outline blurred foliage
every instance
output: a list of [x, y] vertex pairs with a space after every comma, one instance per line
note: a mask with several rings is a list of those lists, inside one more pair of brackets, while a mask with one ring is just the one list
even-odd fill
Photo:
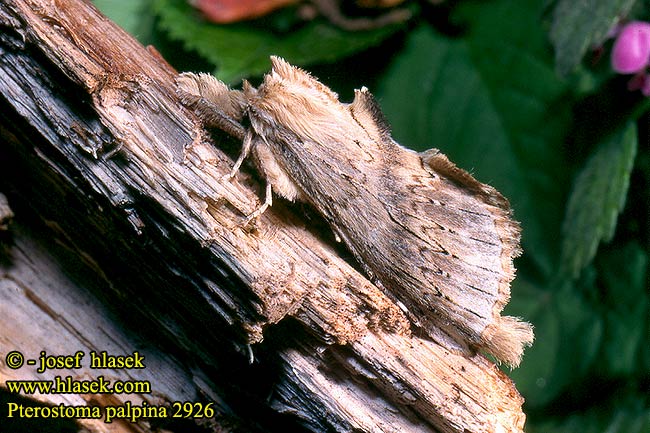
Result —
[[308, 69], [341, 94], [348, 94], [361, 75], [373, 89], [393, 127], [395, 140], [416, 150], [438, 147], [460, 166], [473, 172], [479, 180], [492, 184], [510, 199], [517, 219], [522, 222], [524, 254], [517, 262], [518, 274], [506, 312], [534, 322], [537, 342], [527, 350], [521, 367], [509, 373], [526, 399], [529, 432], [587, 432], [638, 433], [650, 431], [650, 154], [650, 102], [639, 94], [627, 91], [628, 77], [616, 76], [609, 68], [607, 35], [619, 20], [650, 19], [650, 13], [638, 2], [627, 0], [550, 1], [546, 0], [460, 0], [436, 6], [411, 0], [416, 16], [407, 24], [398, 24], [367, 32], [347, 33], [321, 18], [305, 21], [297, 17], [293, 7], [254, 21], [227, 25], [208, 24], [185, 0], [97, 0], [97, 4], [110, 16], [145, 43], [153, 43], [177, 68], [210, 70], [229, 83], [246, 76], [256, 79], [269, 67], [268, 54], [278, 54]]
[[254, 24], [233, 24], [225, 26], [213, 25], [201, 19], [186, 0], [153, 0], [153, 11], [158, 15], [160, 27], [172, 38], [182, 41], [185, 48], [195, 51], [215, 65], [214, 75], [228, 83], [235, 83], [243, 78], [264, 73], [270, 68], [269, 55], [276, 55], [289, 59], [294, 63], [303, 65], [321, 62], [329, 62], [378, 44], [402, 26], [394, 25], [364, 32], [346, 32], [321, 19], [300, 23], [292, 31], [285, 28], [291, 24], [291, 19], [284, 10], [276, 19], [260, 20]]
[[573, 0], [558, 0], [553, 12], [553, 17], [550, 32], [550, 39], [554, 46], [557, 71], [561, 74], [567, 74], [577, 66], [584, 55], [590, 48], [602, 44], [618, 23], [620, 18], [626, 16], [637, 0], [586, 0], [577, 2]]
[[614, 234], [618, 215], [625, 203], [629, 184], [629, 179], [636, 154], [638, 140], [635, 126], [631, 124], [624, 129], [599, 143], [577, 175], [568, 201], [563, 230], [563, 238], [561, 262], [562, 270], [568, 269], [573, 277], [577, 277], [582, 269], [594, 259], [600, 240], [609, 242]]
[[[418, 150], [438, 147], [460, 166], [472, 170], [477, 177], [493, 185], [509, 198], [523, 227], [523, 247], [547, 274], [553, 272], [560, 240], [559, 228], [563, 210], [563, 197], [567, 195], [568, 174], [562, 167], [562, 135], [570, 121], [570, 107], [558, 103], [566, 92], [566, 85], [555, 76], [550, 55], [545, 48], [544, 35], [531, 33], [541, 12], [519, 2], [502, 1], [492, 3], [489, 8], [479, 3], [463, 3], [452, 18], [468, 28], [463, 38], [448, 38], [437, 34], [426, 25], [415, 28], [404, 46], [386, 72], [377, 92], [398, 142]], [[504, 26], [503, 22], [513, 22], [517, 25]]]

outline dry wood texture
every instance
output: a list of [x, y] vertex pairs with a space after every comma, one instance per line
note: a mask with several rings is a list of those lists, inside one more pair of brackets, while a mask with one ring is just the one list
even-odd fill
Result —
[[[150, 394], [126, 395], [78, 394], [34, 395], [30, 396], [43, 403], [54, 405], [63, 404], [67, 406], [94, 405], [100, 406], [121, 405], [128, 401], [141, 406], [143, 402], [153, 405], [177, 401], [205, 401], [207, 397], [219, 401], [206, 374], [202, 371], [185, 369], [175, 357], [152, 346], [120, 325], [114, 312], [87, 290], [90, 285], [106, 290], [107, 281], [87, 277], [93, 274], [89, 263], [79, 265], [86, 273], [86, 277], [72, 281], [48, 250], [58, 248], [54, 245], [41, 245], [24, 225], [14, 224], [11, 229], [12, 237], [11, 247], [0, 254], [0, 327], [0, 346], [3, 358], [9, 351], [18, 349], [27, 356], [38, 357], [43, 349], [50, 355], [72, 354], [83, 350], [86, 359], [91, 351], [124, 354], [137, 350], [144, 358], [145, 370], [91, 370], [87, 361], [80, 370], [48, 370], [42, 373], [36, 373], [36, 367], [13, 370], [3, 364], [0, 370], [3, 385], [8, 380], [54, 380], [55, 376], [69, 376], [76, 380], [92, 380], [101, 374], [108, 381], [148, 381], [155, 392]], [[55, 431], [75, 421], [62, 419], [26, 420], [14, 416], [11, 420], [3, 419], [3, 431], [26, 431], [25, 422], [32, 421], [31, 431]], [[109, 427], [111, 432], [136, 432], [149, 430], [147, 424], [118, 421]], [[105, 431], [107, 425], [100, 419], [80, 419], [79, 424], [89, 431]], [[5, 407], [7, 401], [21, 401], [7, 394], [0, 400]], [[217, 406], [217, 414], [227, 413], [227, 408]], [[0, 411], [4, 419], [7, 410], [4, 406]]]
[[[285, 431], [290, 418], [315, 431], [430, 432], [520, 432], [523, 428], [522, 399], [507, 376], [480, 354], [464, 355], [410, 334], [408, 320], [394, 303], [343, 259], [337, 250], [290, 208], [276, 206], [261, 217], [253, 231], [241, 226], [242, 218], [258, 206], [259, 184], [243, 174], [233, 183], [219, 182], [234, 161], [220, 149], [208, 142], [197, 118], [178, 103], [174, 85], [175, 72], [154, 50], [147, 50], [83, 1], [8, 0], [0, 4], [0, 186], [15, 205], [16, 216], [37, 214], [59, 241], [64, 244], [104, 282], [103, 289], [92, 291], [102, 302], [123, 312], [112, 319], [130, 317], [129, 329], [172, 353], [213, 382], [194, 385], [200, 375], [189, 378], [185, 369], [175, 369], [176, 380], [187, 381], [185, 399], [200, 391], [210, 399], [223, 399], [230, 409], [222, 409], [247, 426], [242, 431]], [[3, 328], [0, 351], [66, 348], [69, 353], [107, 344], [91, 332], [83, 348], [50, 328], [33, 344], [24, 342], [41, 323], [16, 316], [22, 327]], [[30, 285], [10, 290], [5, 272], [0, 294], [4, 306], [26, 305]], [[58, 305], [53, 326], [62, 326], [66, 307], [53, 291], [41, 294], [35, 310], [48, 311], [47, 305]], [[158, 397], [166, 403], [179, 396], [169, 389]], [[68, 326], [74, 331], [89, 325], [81, 320]], [[10, 372], [2, 365], [0, 388]], [[250, 367], [246, 359], [251, 352], [256, 360]], [[86, 425], [91, 431], [103, 431], [99, 425]], [[41, 400], [56, 403], [48, 395]]]

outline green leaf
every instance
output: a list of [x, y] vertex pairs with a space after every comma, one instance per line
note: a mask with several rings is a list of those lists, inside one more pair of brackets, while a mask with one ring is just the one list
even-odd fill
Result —
[[562, 144], [570, 119], [569, 104], [561, 101], [566, 92], [565, 84], [557, 78], [545, 43], [546, 37], [540, 22], [543, 1], [514, 2], [502, 0], [487, 2], [465, 2], [459, 16], [468, 22], [469, 33], [461, 39], [452, 39], [438, 35], [424, 25], [411, 33], [404, 47], [381, 80], [377, 94], [398, 142], [418, 150], [434, 147], [442, 149], [459, 166], [472, 171], [479, 180], [491, 184], [501, 191], [512, 203], [516, 218], [522, 222], [524, 250], [548, 275], [552, 274], [559, 252], [559, 237], [568, 175], [563, 171]]
[[601, 241], [608, 242], [613, 236], [618, 216], [624, 205], [628, 189], [630, 176], [637, 148], [637, 135], [635, 125], [630, 122], [626, 127], [614, 134], [604, 138], [576, 178], [568, 202], [563, 227], [562, 262], [562, 274], [569, 273], [575, 278], [584, 267], [592, 260]]
[[550, 32], [550, 38], [555, 49], [556, 65], [558, 72], [563, 75], [569, 73], [581, 62], [582, 58], [589, 48], [601, 44], [606, 38], [608, 33], [617, 23], [620, 17], [626, 16], [637, 0], [559, 0], [555, 7], [553, 14], [553, 20]]
[[604, 404], [599, 404], [583, 412], [575, 412], [566, 417], [557, 418], [544, 414], [542, 419], [527, 422], [526, 432], [531, 433], [646, 433], [650, 430], [650, 409], [647, 395], [630, 392], [624, 395], [617, 395]]
[[627, 245], [609, 250], [599, 255], [596, 265], [589, 265], [575, 283], [552, 291], [543, 289], [543, 285], [537, 282], [533, 283], [526, 274], [519, 276], [513, 283], [513, 299], [506, 309], [507, 314], [521, 315], [535, 325], [536, 343], [526, 351], [521, 366], [509, 374], [525, 398], [528, 409], [539, 409], [569, 392], [581, 397], [580, 390], [589, 384], [627, 377], [638, 378], [647, 373], [643, 358], [649, 345], [650, 297], [646, 288], [647, 269], [649, 260], [646, 252], [634, 242]]
[[562, 361], [559, 356], [562, 334], [562, 327], [555, 310], [551, 308], [552, 296], [541, 290], [535, 285], [522, 278], [517, 278], [513, 283], [513, 293], [517, 294], [506, 307], [507, 314], [523, 317], [534, 324], [535, 342], [531, 347], [526, 349], [520, 367], [508, 373], [519, 391], [525, 398], [527, 407], [540, 407], [558, 394], [565, 384], [561, 384], [553, 378], [554, 373], [558, 368], [562, 368]]
[[597, 265], [601, 270], [603, 291], [599, 292], [605, 311], [606, 326], [600, 366], [601, 374], [612, 377], [641, 375], [645, 373], [642, 363], [643, 352], [650, 345], [648, 331], [650, 312], [650, 295], [646, 289], [648, 255], [637, 243], [633, 242], [598, 255]]
[[93, 3], [109, 18], [139, 40], [143, 44], [150, 44], [153, 38], [152, 36], [154, 29], [154, 20], [153, 16], [150, 12], [151, 0], [94, 0]]
[[330, 62], [378, 44], [383, 40], [400, 29], [402, 25], [394, 25], [363, 32], [347, 32], [319, 19], [308, 22], [298, 29], [287, 33], [279, 34], [253, 23], [240, 23], [225, 25], [210, 23], [200, 18], [198, 12], [191, 7], [186, 0], [154, 0], [154, 8], [160, 19], [160, 26], [167, 31], [170, 37], [183, 42], [187, 49], [194, 50], [216, 66], [215, 76], [228, 83], [235, 83], [241, 78], [266, 72], [270, 66], [269, 55], [277, 55], [283, 57], [293, 64], [304, 65], [320, 62]]
[[[521, 366], [509, 374], [524, 397], [528, 408], [540, 408], [552, 401], [576, 383], [583, 381], [597, 359], [598, 350], [601, 346], [603, 333], [603, 322], [598, 312], [582, 298], [579, 292], [573, 286], [557, 291], [541, 290], [538, 284], [532, 284], [522, 277], [518, 277], [514, 282], [513, 293], [518, 294], [507, 308], [510, 315], [514, 309], [534, 324], [536, 340], [532, 347], [526, 350]], [[531, 307], [521, 309], [526, 303]]]

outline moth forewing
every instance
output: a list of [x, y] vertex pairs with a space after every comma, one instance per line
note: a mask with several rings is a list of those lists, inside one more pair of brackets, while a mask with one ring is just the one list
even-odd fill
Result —
[[514, 275], [513, 259], [519, 252], [519, 226], [511, 220], [508, 202], [494, 189], [477, 181], [436, 150], [418, 154], [399, 145], [393, 140], [379, 107], [367, 89], [357, 90], [352, 104], [340, 103], [336, 94], [305, 72], [274, 56], [272, 70], [258, 89], [245, 85], [243, 93], [250, 125], [251, 151], [260, 170], [277, 194], [290, 199], [300, 198], [311, 203], [328, 222], [370, 276], [383, 287], [392, 298], [409, 311], [415, 322], [435, 338], [446, 338], [450, 335], [458, 341], [482, 349], [512, 366], [519, 364], [524, 346], [533, 342], [532, 326], [515, 318], [499, 316], [509, 297], [509, 285]]
[[358, 91], [352, 104], [341, 104], [333, 92], [304, 72], [275, 57], [272, 71], [248, 102], [252, 130], [267, 144], [273, 160], [304, 195], [329, 222], [367, 271], [427, 327], [440, 327], [452, 335], [461, 336], [511, 365], [518, 364], [524, 345], [533, 339], [529, 325], [512, 318], [501, 318], [499, 314], [509, 297], [509, 284], [515, 274], [511, 259], [518, 253], [519, 228], [511, 219], [507, 201], [491, 187], [481, 184], [438, 152], [429, 152], [422, 157], [394, 142], [377, 104], [367, 90]]

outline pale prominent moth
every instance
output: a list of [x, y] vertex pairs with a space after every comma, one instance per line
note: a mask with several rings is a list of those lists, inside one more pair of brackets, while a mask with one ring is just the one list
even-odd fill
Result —
[[[272, 70], [257, 89], [245, 82], [243, 91], [230, 90], [215, 78], [205, 74], [182, 74], [178, 81], [182, 102], [196, 110], [206, 124], [215, 125], [244, 140], [243, 151], [233, 170], [235, 172], [249, 152], [267, 183], [267, 198], [254, 216], [259, 215], [271, 202], [271, 191], [287, 199], [308, 201], [327, 221], [339, 239], [343, 241], [370, 278], [405, 309], [415, 324], [435, 339], [464, 350], [469, 346], [480, 349], [513, 366], [519, 363], [524, 347], [533, 341], [532, 327], [517, 318], [499, 315], [509, 298], [511, 281], [514, 277], [513, 258], [519, 254], [520, 227], [513, 221], [507, 200], [493, 188], [479, 182], [437, 150], [430, 150], [420, 154], [402, 147], [392, 139], [378, 104], [365, 88], [356, 91], [354, 101], [349, 104], [340, 103], [335, 93], [304, 71], [274, 56]], [[239, 122], [246, 117], [250, 126], [244, 129]]]

